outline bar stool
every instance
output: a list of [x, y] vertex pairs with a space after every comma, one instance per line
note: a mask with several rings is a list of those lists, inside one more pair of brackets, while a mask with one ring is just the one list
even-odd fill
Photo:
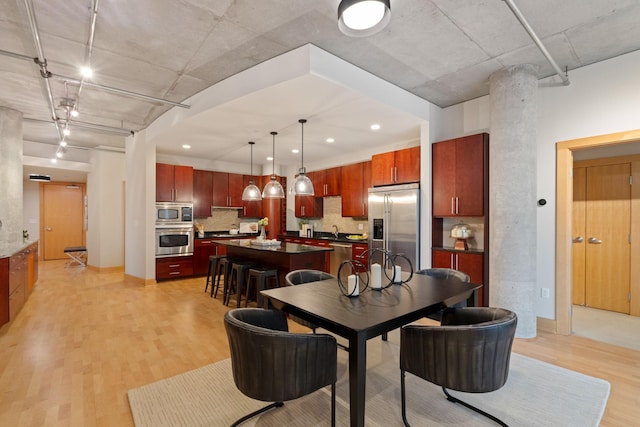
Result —
[[229, 287], [225, 286], [227, 290], [227, 296], [225, 305], [228, 305], [230, 294], [231, 296], [231, 286], [235, 284], [236, 290], [236, 307], [240, 307], [241, 296], [244, 285], [246, 282], [247, 276], [249, 269], [253, 268], [256, 264], [250, 261], [233, 261], [229, 278]]
[[[210, 297], [214, 297], [214, 285], [217, 273], [219, 275], [219, 268], [218, 270], [219, 261], [223, 258], [227, 258], [227, 255], [212, 255], [209, 257], [209, 261], [206, 280], [205, 292], [207, 292], [209, 285], [211, 285]], [[217, 296], [217, 289], [219, 288], [215, 287], [215, 292]]]
[[280, 287], [279, 283], [278, 270], [274, 268], [262, 267], [258, 268], [253, 268], [249, 269], [247, 281], [247, 289], [245, 303], [245, 307], [247, 307], [249, 301], [251, 288], [254, 282], [256, 285], [256, 300], [258, 307], [263, 307], [263, 298], [259, 291], [266, 289], [269, 278], [274, 279], [275, 287]]
[[220, 283], [221, 278], [223, 278], [223, 304], [227, 304], [228, 295], [229, 291], [229, 282], [233, 260], [229, 257], [219, 259], [216, 275], [217, 275], [216, 284], [216, 289], [214, 294], [214, 298], [218, 297], [217, 296], [217, 290], [219, 289]]

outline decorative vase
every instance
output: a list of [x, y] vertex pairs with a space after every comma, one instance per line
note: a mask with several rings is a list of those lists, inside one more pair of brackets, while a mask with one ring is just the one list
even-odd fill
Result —
[[264, 240], [266, 239], [265, 226], [261, 226], [261, 229], [260, 234], [257, 239], [260, 240]]

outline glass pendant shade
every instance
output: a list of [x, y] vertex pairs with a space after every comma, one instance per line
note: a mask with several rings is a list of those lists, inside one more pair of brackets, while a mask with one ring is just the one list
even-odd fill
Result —
[[341, 32], [348, 36], [361, 37], [372, 35], [380, 31], [387, 25], [390, 20], [390, 0], [342, 0], [338, 7], [338, 25]]
[[300, 119], [299, 122], [301, 125], [301, 168], [299, 169], [299, 173], [294, 184], [294, 191], [296, 195], [305, 196], [314, 196], [314, 188], [310, 178], [306, 175], [306, 171], [304, 165], [304, 124], [308, 121], [305, 119]]
[[252, 153], [254, 142], [249, 142], [251, 149], [251, 178], [248, 184], [243, 191], [242, 196], [242, 201], [258, 201], [262, 200], [262, 196], [259, 188], [255, 184], [253, 177], [253, 173], [252, 169], [253, 159]]
[[275, 171], [275, 136], [278, 132], [272, 131], [271, 134], [273, 137], [272, 174], [269, 182], [265, 186], [262, 193], [262, 198], [285, 198], [285, 193], [283, 188], [281, 184], [276, 180]]

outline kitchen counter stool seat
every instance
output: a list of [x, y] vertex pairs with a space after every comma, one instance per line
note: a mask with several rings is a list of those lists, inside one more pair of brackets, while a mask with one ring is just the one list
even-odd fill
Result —
[[228, 305], [230, 294], [231, 296], [231, 286], [235, 284], [236, 294], [236, 308], [240, 307], [241, 298], [244, 286], [247, 280], [247, 276], [250, 269], [256, 266], [256, 264], [250, 261], [244, 261], [240, 260], [238, 261], [233, 261], [231, 267], [229, 279], [229, 285], [227, 288], [227, 296], [225, 305]]
[[[205, 291], [206, 293], [210, 284], [211, 286], [210, 296], [216, 299], [219, 286], [219, 280], [217, 286], [214, 285], [216, 281], [216, 277], [224, 270], [219, 269], [219, 264], [220, 260], [228, 257], [225, 255], [210, 255], [209, 260], [206, 281]], [[215, 293], [213, 292], [215, 287]]]
[[[223, 281], [223, 304], [227, 306], [227, 302], [229, 295], [229, 285], [232, 266], [234, 259], [229, 256], [219, 259], [216, 274], [216, 291], [219, 287], [221, 278]], [[214, 292], [214, 299], [216, 295]]]
[[247, 280], [247, 288], [245, 302], [245, 307], [247, 307], [250, 297], [250, 291], [254, 282], [256, 285], [256, 300], [258, 307], [263, 307], [263, 299], [260, 293], [261, 290], [267, 289], [267, 284], [269, 279], [273, 279], [275, 287], [280, 287], [278, 274], [278, 270], [274, 268], [265, 267], [249, 268]]

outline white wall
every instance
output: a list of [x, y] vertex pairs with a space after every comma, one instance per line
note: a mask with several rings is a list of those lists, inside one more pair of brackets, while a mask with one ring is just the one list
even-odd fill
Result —
[[[539, 81], [537, 196], [547, 200], [547, 205], [538, 208], [537, 269], [537, 291], [536, 314], [540, 317], [555, 319], [555, 213], [556, 208], [555, 197], [556, 176], [555, 169], [555, 147], [557, 142], [567, 140], [625, 131], [640, 128], [640, 78], [638, 72], [640, 68], [640, 50], [632, 53], [569, 72], [571, 84], [567, 86], [554, 85], [554, 77]], [[484, 131], [489, 128], [489, 96], [444, 109], [441, 116], [443, 122], [439, 123], [436, 141]], [[542, 287], [551, 288], [551, 298], [543, 299], [539, 296]]]
[[39, 194], [39, 186], [38, 182], [34, 182], [27, 180], [23, 180], [23, 229], [28, 230], [30, 240], [39, 240], [40, 223]]

